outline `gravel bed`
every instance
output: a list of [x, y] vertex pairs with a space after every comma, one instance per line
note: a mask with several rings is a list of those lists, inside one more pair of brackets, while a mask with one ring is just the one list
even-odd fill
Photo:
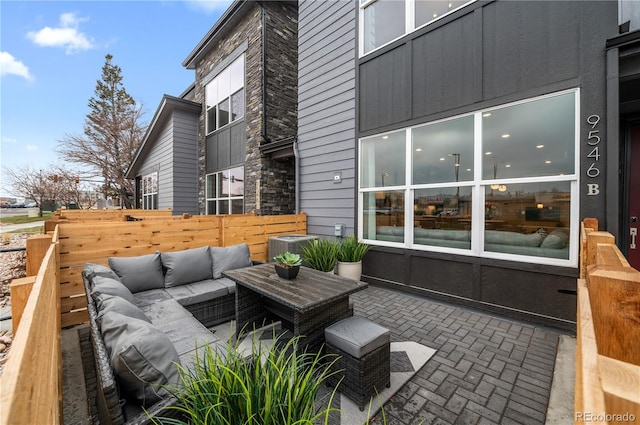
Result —
[[[18, 251], [16, 252], [0, 252], [0, 307], [2, 307], [2, 318], [10, 316], [10, 283], [12, 279], [18, 278], [26, 276], [26, 251]], [[10, 349], [13, 336], [11, 330], [10, 319], [8, 319], [8, 326], [3, 326], [0, 332], [0, 376], [2, 373], [7, 355]], [[19, 248], [24, 248], [29, 234], [11, 233], [3, 233], [0, 239], [0, 249]]]

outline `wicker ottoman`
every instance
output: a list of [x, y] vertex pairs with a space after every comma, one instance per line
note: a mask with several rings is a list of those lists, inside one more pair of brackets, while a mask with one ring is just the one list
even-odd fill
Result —
[[352, 316], [338, 322], [325, 329], [326, 350], [327, 354], [335, 354], [341, 356], [332, 367], [332, 371], [341, 371], [328, 378], [327, 385], [336, 386], [340, 380], [344, 376], [338, 390], [355, 402], [362, 412], [364, 407], [376, 393], [382, 391], [383, 387], [390, 387], [390, 334], [389, 330], [373, 322], [359, 316]]

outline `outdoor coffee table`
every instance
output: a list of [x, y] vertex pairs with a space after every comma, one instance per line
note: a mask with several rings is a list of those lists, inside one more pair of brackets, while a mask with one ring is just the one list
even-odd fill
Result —
[[304, 336], [302, 343], [316, 350], [324, 341], [324, 328], [349, 316], [349, 295], [366, 288], [368, 284], [308, 268], [302, 266], [296, 278], [291, 280], [281, 278], [276, 274], [273, 262], [258, 265], [224, 272], [225, 276], [236, 282], [236, 336], [240, 337], [243, 332], [249, 332], [262, 326], [269, 319], [281, 320], [283, 328], [290, 330], [294, 336]]

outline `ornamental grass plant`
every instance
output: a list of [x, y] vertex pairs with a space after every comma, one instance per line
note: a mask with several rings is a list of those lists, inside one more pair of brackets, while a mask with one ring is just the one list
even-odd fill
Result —
[[[156, 418], [157, 423], [172, 425], [184, 424], [203, 425], [208, 424], [235, 425], [308, 425], [316, 423], [328, 423], [329, 413], [336, 410], [329, 407], [318, 409], [316, 401], [320, 387], [331, 374], [330, 369], [336, 358], [325, 355], [305, 352], [298, 348], [298, 336], [282, 344], [277, 338], [271, 349], [263, 349], [259, 341], [254, 337], [250, 354], [238, 351], [238, 344], [228, 343], [226, 352], [219, 352], [207, 345], [193, 366], [187, 369], [181, 368], [182, 388], [171, 389], [177, 404], [167, 408], [181, 413], [184, 419]], [[330, 395], [327, 406], [331, 406], [331, 402], [335, 394], [335, 389]]]
[[355, 235], [351, 235], [343, 240], [340, 244], [338, 254], [338, 261], [343, 262], [358, 262], [362, 260], [364, 256], [368, 251], [370, 247], [369, 245], [357, 240]]
[[314, 239], [301, 248], [305, 262], [312, 268], [320, 271], [327, 272], [333, 271], [337, 262], [339, 247], [338, 243], [336, 241], [328, 239]]

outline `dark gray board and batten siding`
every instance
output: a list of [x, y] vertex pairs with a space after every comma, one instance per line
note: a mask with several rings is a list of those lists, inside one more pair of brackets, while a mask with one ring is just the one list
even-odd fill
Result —
[[[355, 103], [356, 91], [355, 69], [356, 65], [356, 3], [351, 1], [331, 1], [323, 2], [303, 0], [299, 2], [298, 65], [298, 143], [300, 166], [299, 190], [300, 210], [308, 214], [308, 233], [333, 236], [335, 224], [344, 224], [348, 234], [354, 233], [356, 205], [355, 199], [356, 141]], [[341, 173], [341, 183], [334, 183], [334, 173]]]
[[[357, 138], [415, 125], [567, 89], [580, 88], [581, 140], [586, 132], [585, 117], [595, 113], [605, 116], [604, 41], [617, 31], [616, 2], [515, 2], [499, 1], [473, 3], [362, 58], [357, 57], [357, 2], [300, 2], [299, 51], [299, 127], [301, 178], [301, 209], [309, 214], [309, 234], [333, 235], [333, 223], [344, 220], [350, 234], [356, 227]], [[363, 279], [528, 320], [572, 330], [575, 324], [576, 300], [568, 291], [574, 290], [578, 269], [395, 248], [374, 247], [365, 259]], [[603, 201], [580, 196], [580, 219], [587, 216], [604, 217]], [[333, 171], [342, 172], [342, 184], [332, 183]], [[334, 24], [345, 16], [350, 17], [339, 25]], [[350, 68], [354, 58], [357, 69]]]

